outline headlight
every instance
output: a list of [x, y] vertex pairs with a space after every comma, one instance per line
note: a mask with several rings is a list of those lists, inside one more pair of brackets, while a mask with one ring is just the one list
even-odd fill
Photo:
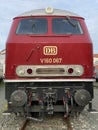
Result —
[[81, 66], [79, 65], [75, 67], [75, 72], [77, 76], [81, 76], [84, 72], [84, 68]]
[[53, 13], [53, 11], [54, 11], [52, 7], [47, 7], [45, 10], [46, 13], [49, 14]]
[[20, 66], [16, 68], [16, 73], [18, 76], [22, 76], [25, 75], [25, 69], [21, 66]]
[[24, 75], [25, 74], [25, 70], [23, 69], [24, 70], [19, 70], [16, 72], [20, 75]]

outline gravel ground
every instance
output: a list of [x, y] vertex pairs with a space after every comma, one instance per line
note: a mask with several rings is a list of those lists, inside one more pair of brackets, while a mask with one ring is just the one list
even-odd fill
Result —
[[[8, 116], [9, 115], [2, 115], [2, 113], [5, 109], [6, 111], [6, 102], [4, 98], [4, 86], [2, 83], [0, 86], [0, 130], [19, 130], [19, 129], [21, 125], [24, 120], [24, 118], [22, 115], [21, 118], [18, 114], [16, 117], [16, 115], [12, 113], [12, 114]], [[71, 116], [71, 123], [73, 127], [73, 130], [98, 130], [98, 113], [93, 113], [93, 114], [88, 112], [86, 107], [85, 110], [79, 115], [81, 116], [75, 117]], [[59, 112], [58, 114], [51, 117], [46, 117], [44, 121], [42, 123], [38, 122], [30, 121], [30, 122], [27, 127], [26, 130], [67, 130], [67, 127], [65, 121], [64, 121], [62, 116]], [[98, 88], [95, 88], [95, 97], [93, 101], [93, 107], [96, 109], [98, 109], [98, 99], [97, 95], [98, 91]]]

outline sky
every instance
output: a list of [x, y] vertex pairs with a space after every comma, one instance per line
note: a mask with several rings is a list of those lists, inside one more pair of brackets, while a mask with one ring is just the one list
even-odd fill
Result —
[[42, 8], [51, 7], [59, 9], [64, 9], [75, 13], [80, 15], [81, 16], [85, 18], [85, 21], [91, 37], [93, 44], [93, 51], [94, 53], [98, 53], [98, 0], [65, 0], [32, 0], [0, 0], [0, 51], [4, 49], [5, 49], [5, 45], [8, 35], [12, 22], [13, 18], [18, 15], [30, 10]]

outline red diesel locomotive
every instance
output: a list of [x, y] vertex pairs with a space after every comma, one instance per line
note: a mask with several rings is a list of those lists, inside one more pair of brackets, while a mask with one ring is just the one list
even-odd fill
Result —
[[39, 9], [24, 13], [18, 16], [13, 19], [13, 23], [6, 43], [6, 60], [5, 83], [5, 97], [8, 103], [8, 110], [11, 112], [24, 112], [28, 118], [29, 113], [42, 113], [42, 115], [45, 113], [52, 114], [58, 112], [64, 112], [64, 116], [68, 116], [73, 111], [81, 112], [88, 103], [91, 110], [93, 95], [93, 51], [92, 42], [89, 35], [85, 22], [84, 18], [83, 18], [76, 14], [64, 10], [54, 9], [49, 7], [45, 9]]

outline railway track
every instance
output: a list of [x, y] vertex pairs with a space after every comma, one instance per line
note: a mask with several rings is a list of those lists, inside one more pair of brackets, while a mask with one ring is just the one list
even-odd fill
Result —
[[[62, 129], [63, 130], [73, 130], [71, 123], [70, 117], [66, 117], [68, 118], [64, 118], [63, 122], [64, 121], [63, 123], [64, 125]], [[40, 123], [40, 125], [36, 124], [33, 125], [38, 128], [38, 129], [42, 127], [45, 129], [46, 128], [52, 127], [50, 128], [52, 128], [55, 127], [59, 129], [60, 128], [59, 124], [58, 126], [54, 124], [51, 125], [49, 124]], [[22, 124], [21, 128], [18, 130], [28, 130], [26, 129], [30, 121], [29, 119], [25, 119], [25, 120]], [[31, 121], [31, 123], [32, 123], [32, 122]], [[64, 126], [65, 126], [65, 127], [64, 128]], [[32, 128], [32, 130], [33, 130], [33, 129]], [[55, 129], [53, 129], [53, 130], [54, 130]], [[52, 129], [51, 129], [51, 130], [52, 130]]]
[[70, 117], [68, 117], [65, 119], [67, 126], [67, 130], [73, 130], [70, 119]]
[[25, 120], [22, 125], [20, 129], [18, 130], [25, 130], [27, 125], [30, 120], [29, 119], [25, 119]]

